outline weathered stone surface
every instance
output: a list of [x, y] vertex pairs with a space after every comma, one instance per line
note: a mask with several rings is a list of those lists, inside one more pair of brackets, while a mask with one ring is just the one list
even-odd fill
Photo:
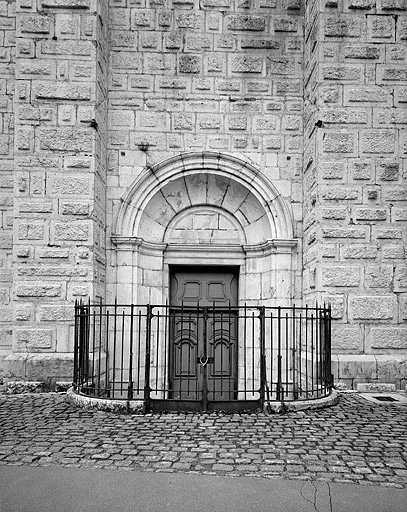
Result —
[[94, 137], [94, 132], [90, 129], [63, 127], [56, 128], [42, 128], [39, 135], [41, 149], [46, 150], [72, 151], [87, 152], [91, 152], [93, 147]]
[[355, 287], [359, 286], [360, 280], [360, 271], [359, 267], [353, 266], [327, 266], [322, 269], [322, 282], [323, 286], [336, 287]]
[[61, 284], [49, 284], [33, 283], [28, 284], [18, 284], [16, 287], [16, 295], [20, 297], [56, 297], [61, 296], [62, 288]]
[[90, 0], [41, 0], [41, 6], [44, 8], [49, 8], [80, 9], [88, 9], [90, 6]]
[[52, 329], [26, 329], [20, 330], [19, 328], [16, 332], [17, 345], [18, 349], [22, 350], [33, 349], [50, 349], [52, 346]]
[[89, 227], [87, 224], [77, 223], [57, 223], [54, 228], [55, 230], [55, 240], [62, 241], [87, 241], [90, 235], [89, 231]]
[[50, 32], [52, 19], [51, 16], [35, 14], [22, 14], [20, 20], [20, 29], [22, 33], [46, 34]]
[[371, 320], [378, 320], [393, 319], [395, 315], [395, 302], [393, 298], [388, 296], [362, 296], [360, 297], [356, 297], [351, 300], [352, 319]]
[[361, 136], [361, 148], [364, 153], [393, 153], [395, 148], [395, 132], [388, 130], [377, 130], [375, 131], [362, 131]]
[[356, 244], [354, 245], [345, 246], [342, 251], [342, 254], [345, 259], [375, 259], [378, 254], [378, 250], [376, 246], [372, 245], [362, 245]]
[[74, 309], [72, 305], [45, 305], [39, 307], [39, 316], [41, 321], [52, 321], [56, 322], [61, 321], [74, 321]]
[[323, 140], [323, 148], [324, 152], [331, 153], [353, 153], [355, 149], [355, 137], [354, 133], [341, 133], [325, 132]]
[[228, 18], [228, 24], [227, 26], [229, 30], [238, 31], [261, 31], [265, 30], [265, 18], [260, 16], [240, 15], [233, 15]]
[[89, 101], [91, 98], [91, 88], [89, 85], [79, 84], [67, 84], [59, 82], [54, 82], [50, 81], [48, 82], [37, 82], [34, 87], [34, 94], [37, 99], [58, 100], [64, 100]]
[[385, 328], [373, 328], [371, 332], [371, 344], [372, 348], [377, 349], [407, 349], [407, 328], [405, 327], [396, 328], [390, 327]]
[[388, 265], [371, 265], [365, 268], [365, 285], [369, 288], [385, 288], [390, 289], [393, 279], [393, 267]]
[[362, 340], [360, 329], [359, 327], [334, 327], [332, 330], [332, 348], [338, 350], [359, 350], [361, 346], [361, 338]]

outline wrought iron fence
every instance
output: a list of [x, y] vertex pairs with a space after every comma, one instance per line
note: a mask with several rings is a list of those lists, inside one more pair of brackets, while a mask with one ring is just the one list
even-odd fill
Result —
[[331, 312], [329, 307], [254, 307], [250, 306], [234, 307], [189, 307], [171, 307], [167, 305], [108, 305], [77, 302], [75, 306], [74, 369], [74, 386], [77, 392], [92, 397], [143, 401], [145, 410], [240, 410], [261, 408], [269, 402], [283, 402], [321, 398], [330, 394], [333, 384], [331, 372]]

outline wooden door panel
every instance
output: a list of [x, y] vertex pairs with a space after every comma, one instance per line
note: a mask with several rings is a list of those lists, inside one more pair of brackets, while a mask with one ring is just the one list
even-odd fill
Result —
[[237, 370], [237, 315], [228, 308], [237, 305], [237, 276], [235, 270], [203, 267], [202, 271], [196, 268], [176, 270], [171, 275], [170, 306], [172, 318], [171, 346], [170, 351], [170, 377], [172, 392], [172, 398], [189, 400], [193, 399], [200, 400], [206, 392], [208, 400], [233, 400]]

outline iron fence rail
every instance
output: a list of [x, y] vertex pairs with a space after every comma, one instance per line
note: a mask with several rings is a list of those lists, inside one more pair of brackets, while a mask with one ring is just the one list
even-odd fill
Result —
[[166, 305], [109, 305], [77, 302], [75, 306], [74, 361], [74, 386], [77, 392], [93, 397], [143, 401], [145, 410], [224, 410], [262, 408], [266, 402], [283, 401], [310, 400], [330, 395], [333, 383], [331, 372], [331, 312], [328, 306], [302, 307], [265, 307], [261, 306], [221, 307], [215, 305], [210, 307], [191, 306], [173, 307]]

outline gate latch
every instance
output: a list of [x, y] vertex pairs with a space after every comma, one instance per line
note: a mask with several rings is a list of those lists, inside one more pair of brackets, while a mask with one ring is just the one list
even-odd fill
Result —
[[197, 363], [203, 365], [201, 366], [205, 367], [207, 363], [212, 364], [214, 363], [214, 359], [215, 358], [202, 355], [203, 356], [198, 357], [197, 359]]

